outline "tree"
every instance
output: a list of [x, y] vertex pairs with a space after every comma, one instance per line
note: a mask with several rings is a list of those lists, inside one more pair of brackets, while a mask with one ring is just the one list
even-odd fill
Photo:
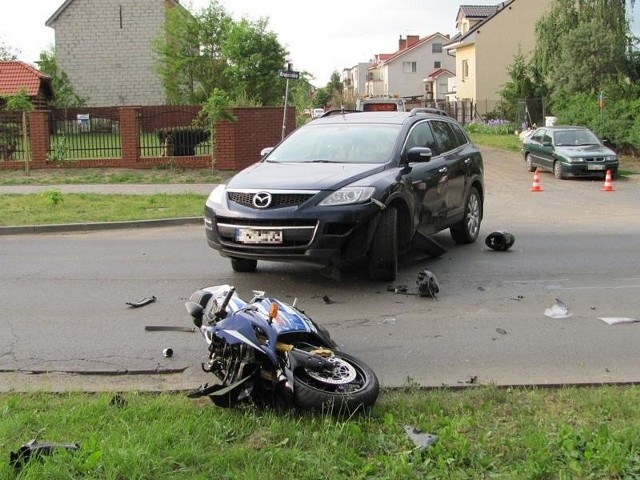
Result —
[[282, 104], [284, 92], [284, 84], [278, 76], [278, 72], [283, 66], [288, 52], [279, 44], [276, 34], [267, 30], [268, 21], [264, 19], [253, 22], [244, 19], [231, 25], [221, 48], [222, 54], [227, 60], [228, 66], [225, 73], [229, 81], [231, 92], [245, 92], [263, 105], [277, 105]]
[[25, 89], [23, 88], [17, 94], [5, 96], [2, 97], [6, 104], [5, 107], [7, 111], [20, 112], [22, 113], [22, 137], [23, 147], [25, 151], [25, 173], [30, 176], [30, 159], [29, 138], [27, 124], [27, 113], [33, 110], [33, 106], [29, 98]]
[[80, 107], [86, 105], [87, 99], [79, 96], [76, 92], [66, 72], [59, 68], [58, 64], [55, 57], [55, 51], [52, 49], [41, 51], [37, 63], [39, 67], [40, 71], [51, 77], [52, 77], [52, 87], [54, 94], [54, 98], [52, 105], [57, 108], [67, 108]]
[[18, 54], [19, 52], [12, 47], [5, 44], [4, 41], [0, 40], [0, 61], [14, 61], [18, 59]]

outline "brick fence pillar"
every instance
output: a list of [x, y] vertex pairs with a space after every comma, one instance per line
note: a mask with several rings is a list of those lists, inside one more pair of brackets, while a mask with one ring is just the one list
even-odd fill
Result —
[[49, 110], [34, 110], [29, 113], [29, 133], [31, 146], [32, 160], [32, 168], [47, 168], [47, 155], [50, 147], [49, 124]]
[[119, 108], [120, 131], [121, 147], [123, 167], [128, 168], [134, 168], [138, 166], [139, 156], [139, 125], [138, 120], [141, 113], [141, 107], [127, 106]]

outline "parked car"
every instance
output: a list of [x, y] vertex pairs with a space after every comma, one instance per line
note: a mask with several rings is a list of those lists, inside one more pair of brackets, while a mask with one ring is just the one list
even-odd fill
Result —
[[321, 117], [323, 114], [324, 116], [325, 110], [322, 108], [315, 108], [312, 110], [311, 117], [313, 119], [315, 119]]
[[538, 127], [531, 135], [523, 139], [522, 151], [528, 172], [532, 172], [538, 169], [552, 171], [556, 179], [561, 179], [573, 176], [605, 176], [608, 169], [614, 177], [618, 169], [618, 158], [616, 153], [604, 145], [592, 131], [585, 127], [573, 126]]
[[429, 244], [429, 236], [448, 228], [453, 239], [461, 244], [474, 242], [478, 236], [483, 214], [484, 187], [483, 180], [484, 165], [480, 150], [473, 145], [463, 128], [452, 118], [436, 114], [418, 112], [345, 112], [337, 110], [299, 128], [272, 149], [267, 149], [264, 157], [212, 191], [205, 204], [205, 226], [208, 245], [230, 259], [235, 272], [250, 272], [256, 269], [258, 260], [305, 262], [338, 269], [349, 264], [365, 261], [371, 279], [388, 281], [396, 279], [398, 256], [410, 248], [414, 240], [420, 245]]

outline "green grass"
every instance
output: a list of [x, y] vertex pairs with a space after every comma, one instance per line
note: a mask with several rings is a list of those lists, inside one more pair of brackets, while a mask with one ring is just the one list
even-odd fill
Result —
[[18, 194], [0, 194], [0, 226], [15, 226], [116, 221], [147, 220], [169, 218], [196, 217], [202, 216], [206, 196], [194, 194], [169, 195], [165, 194], [143, 195], [111, 195], [82, 193], [78, 194], [64, 193], [54, 190], [49, 190], [39, 194], [22, 195]]
[[[40, 442], [79, 443], [81, 448], [74, 452], [61, 451], [23, 466], [19, 479], [58, 479], [77, 478], [106, 479], [284, 479], [401, 479], [416, 478], [479, 479], [617, 479], [640, 478], [640, 388], [635, 386], [590, 388], [540, 389], [499, 389], [491, 386], [454, 390], [421, 391], [410, 388], [383, 392], [372, 410], [354, 418], [335, 418], [322, 415], [278, 414], [248, 410], [223, 410], [204, 399], [193, 401], [180, 394], [147, 394], [135, 392], [121, 394], [126, 403], [121, 408], [110, 403], [114, 394], [57, 393], [0, 394], [0, 449], [6, 455], [34, 437]], [[405, 425], [439, 436], [436, 443], [422, 452], [404, 431]], [[5, 460], [0, 463], [0, 478], [16, 478]]]

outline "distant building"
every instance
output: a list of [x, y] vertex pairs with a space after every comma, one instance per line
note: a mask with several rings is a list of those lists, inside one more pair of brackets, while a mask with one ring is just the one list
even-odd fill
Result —
[[[35, 109], [46, 109], [53, 98], [52, 81], [51, 77], [41, 72], [28, 64], [21, 61], [0, 61], [0, 97], [5, 96], [12, 96], [17, 94], [24, 90]], [[0, 98], [0, 108], [4, 108], [4, 101]]]
[[168, 8], [183, 8], [177, 0], [120, 0], [116, 2], [101, 0], [66, 0], [45, 23], [55, 30], [55, 54], [59, 67], [66, 72], [78, 95], [87, 99], [87, 106], [142, 105], [157, 105], [165, 103], [166, 98], [157, 71], [157, 57], [154, 50], [156, 40], [162, 32]]
[[362, 62], [350, 68], [345, 68], [342, 75], [343, 93], [344, 99], [355, 104], [355, 99], [362, 97], [365, 93], [367, 73], [370, 63], [366, 62]]

